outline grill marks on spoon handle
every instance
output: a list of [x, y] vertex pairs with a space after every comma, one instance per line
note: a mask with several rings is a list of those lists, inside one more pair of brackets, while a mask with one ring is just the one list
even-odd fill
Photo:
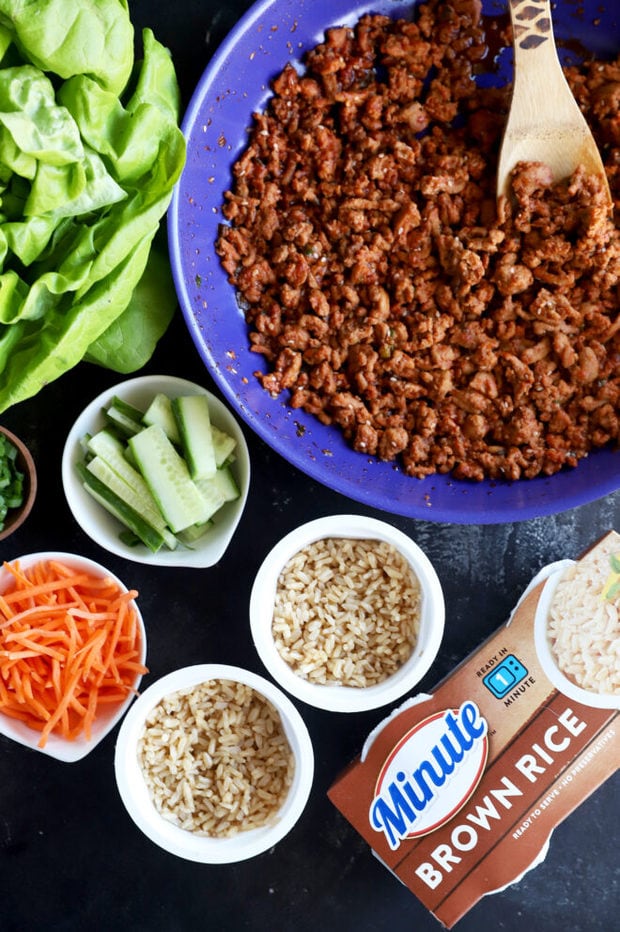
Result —
[[547, 0], [510, 0], [510, 4], [515, 42], [517, 46], [525, 51], [536, 48], [553, 39], [550, 4]]

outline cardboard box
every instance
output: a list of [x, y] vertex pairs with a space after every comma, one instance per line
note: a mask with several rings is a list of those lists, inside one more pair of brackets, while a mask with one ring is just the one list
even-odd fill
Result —
[[[431, 696], [421, 695], [403, 704], [370, 735], [361, 754], [334, 783], [328, 794], [333, 803], [362, 835], [382, 862], [411, 890], [446, 927], [451, 928], [482, 896], [513, 883], [544, 858], [552, 830], [618, 768], [620, 745], [618, 734], [618, 695], [600, 696], [562, 685], [562, 692], [541, 649], [541, 626], [546, 626], [551, 591], [574, 561], [562, 561], [543, 570], [528, 588], [508, 622], [441, 682]], [[582, 559], [620, 559], [620, 535], [611, 531]]]

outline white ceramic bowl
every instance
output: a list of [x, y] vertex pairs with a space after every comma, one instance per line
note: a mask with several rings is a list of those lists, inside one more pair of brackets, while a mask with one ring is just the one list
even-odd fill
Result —
[[[115, 755], [115, 775], [120, 796], [132, 820], [150, 840], [168, 852], [190, 861], [205, 863], [230, 863], [245, 860], [266, 851], [282, 839], [291, 830], [302, 814], [311, 789], [314, 770], [313, 748], [306, 726], [291, 701], [276, 687], [260, 676], [238, 667], [221, 664], [201, 664], [177, 670], [163, 677], [149, 687], [134, 704], [119, 731]], [[153, 804], [139, 764], [137, 746], [144, 729], [146, 717], [162, 698], [181, 689], [189, 688], [214, 679], [225, 679], [243, 683], [263, 695], [278, 711], [295, 759], [295, 773], [292, 785], [277, 820], [265, 826], [241, 832], [229, 838], [214, 838], [198, 835], [173, 824], [162, 817]]]
[[[62, 458], [62, 481], [67, 502], [76, 521], [88, 536], [103, 548], [128, 560], [157, 566], [210, 567], [219, 561], [228, 547], [242, 515], [247, 498], [250, 478], [250, 463], [247, 445], [239, 424], [226, 406], [214, 395], [195, 383], [174, 376], [154, 375], [131, 379], [107, 389], [89, 404], [75, 422], [67, 437]], [[213, 528], [190, 548], [180, 546], [173, 550], [163, 548], [154, 555], [145, 545], [128, 546], [119, 537], [122, 528], [119, 522], [94, 500], [84, 488], [76, 469], [76, 464], [83, 460], [82, 437], [105, 426], [103, 411], [115, 395], [136, 407], [145, 408], [159, 391], [173, 397], [188, 394], [203, 394], [207, 396], [213, 424], [233, 436], [237, 442], [232, 470], [240, 491], [238, 499], [223, 506], [214, 518]]]
[[[94, 719], [90, 741], [81, 736], [71, 741], [65, 739], [55, 733], [50, 734], [44, 748], [39, 748], [40, 733], [28, 727], [17, 720], [0, 713], [0, 733], [20, 744], [64, 762], [75, 762], [83, 758], [95, 748], [118, 723], [134, 700], [135, 693], [130, 693], [122, 704], [103, 705]], [[126, 592], [128, 587], [112, 573], [99, 563], [81, 556], [63, 552], [47, 551], [11, 558], [6, 561], [12, 564], [18, 559], [23, 571], [41, 562], [49, 560], [58, 560], [79, 571], [84, 571], [97, 576], [108, 577], [113, 580], [121, 591]], [[146, 633], [142, 616], [136, 602], [132, 602], [140, 629], [141, 650], [140, 655], [141, 664], [145, 663], [147, 647]], [[5, 569], [0, 566], [0, 594], [6, 589], [13, 576]], [[138, 690], [142, 677], [137, 675], [133, 684], [134, 690]]]
[[570, 698], [586, 706], [607, 709], [620, 709], [620, 695], [599, 693], [584, 689], [565, 676], [558, 666], [553, 654], [548, 634], [548, 622], [549, 610], [557, 587], [566, 569], [574, 561], [564, 560], [552, 565], [537, 605], [534, 627], [535, 644], [538, 657], [544, 672], [555, 688]]
[[[369, 517], [345, 514], [320, 518], [297, 528], [284, 537], [267, 555], [256, 576], [250, 597], [250, 622], [254, 644], [264, 665], [279, 685], [297, 698], [317, 708], [339, 712], [357, 712], [377, 708], [397, 700], [414, 688], [430, 668], [437, 654], [443, 635], [445, 616], [445, 606], [441, 586], [433, 566], [422, 550], [406, 535], [389, 524]], [[336, 684], [324, 685], [313, 683], [296, 674], [279, 653], [272, 635], [272, 616], [278, 577], [285, 564], [301, 549], [315, 541], [330, 538], [374, 539], [392, 544], [406, 557], [421, 586], [421, 614], [418, 640], [410, 658], [393, 674], [380, 683], [364, 688]]]

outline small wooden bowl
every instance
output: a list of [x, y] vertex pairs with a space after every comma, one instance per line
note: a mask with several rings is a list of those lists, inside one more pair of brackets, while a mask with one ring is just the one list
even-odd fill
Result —
[[31, 453], [21, 440], [7, 428], [0, 426], [0, 434], [3, 434], [18, 451], [16, 462], [17, 466], [24, 474], [24, 496], [22, 504], [19, 508], [8, 510], [4, 525], [0, 531], [0, 542], [8, 537], [22, 525], [32, 510], [37, 490], [37, 477], [35, 464]]

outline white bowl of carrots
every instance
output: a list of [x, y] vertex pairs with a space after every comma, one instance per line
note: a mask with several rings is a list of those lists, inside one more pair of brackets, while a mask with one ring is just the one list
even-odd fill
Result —
[[137, 694], [142, 676], [146, 671], [146, 634], [135, 591], [129, 589], [104, 567], [90, 559], [64, 552], [40, 552], [5, 561], [0, 569], [0, 733], [25, 746], [65, 762], [76, 762], [88, 754], [118, 723]]
[[[201, 386], [185, 379], [167, 375], [140, 376], [112, 386], [91, 401], [75, 422], [66, 439], [62, 460], [62, 480], [67, 503], [76, 521], [89, 537], [106, 550], [131, 561], [157, 566], [207, 568], [217, 563], [228, 548], [243, 513], [249, 489], [250, 463], [248, 448], [239, 423], [224, 403]], [[206, 480], [207, 484], [226, 476], [230, 485], [203, 522], [194, 504], [186, 511], [193, 523], [178, 529], [160, 509], [162, 503], [156, 499], [141, 472], [145, 465], [135, 461], [132, 432], [140, 433], [149, 427], [151, 432], [163, 429], [171, 455], [186, 472], [188, 468], [179, 436], [168, 435], [171, 414], [165, 422], [149, 415], [155, 402], [160, 399], [172, 402], [189, 398], [195, 401], [197, 397], [208, 406], [209, 427], [231, 442], [221, 454], [225, 459], [214, 462], [214, 476]], [[153, 524], [158, 523], [161, 539], [150, 548], [151, 538], [138, 538], [120, 519], [120, 512], [99, 494], [105, 491], [97, 480], [107, 475], [115, 485], [116, 508], [120, 495], [125, 513], [146, 521], [149, 534]], [[95, 447], [93, 437], [101, 441], [105, 435], [107, 448]], [[151, 465], [159, 461], [159, 452], [145, 457]], [[186, 478], [194, 496], [196, 480], [188, 474]], [[124, 408], [130, 413], [126, 422]]]

